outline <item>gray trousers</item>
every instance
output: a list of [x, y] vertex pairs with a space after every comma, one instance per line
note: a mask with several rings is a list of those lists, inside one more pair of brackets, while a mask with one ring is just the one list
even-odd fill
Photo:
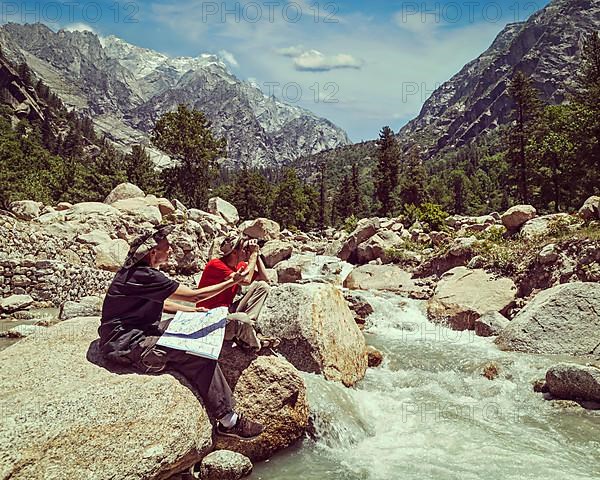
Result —
[[264, 304], [270, 290], [269, 285], [263, 281], [253, 281], [249, 287], [246, 293], [239, 302], [233, 304], [229, 311], [234, 310], [227, 317], [227, 323], [225, 331], [225, 340], [230, 341], [238, 341], [245, 345], [253, 348], [260, 349], [261, 345], [255, 329], [255, 323]]

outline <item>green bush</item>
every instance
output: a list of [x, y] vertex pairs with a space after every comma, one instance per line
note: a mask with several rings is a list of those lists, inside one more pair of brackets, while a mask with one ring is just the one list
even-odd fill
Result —
[[416, 221], [419, 221], [427, 232], [446, 230], [445, 220], [448, 216], [448, 213], [444, 211], [440, 205], [431, 203], [424, 203], [417, 206], [410, 204], [405, 204], [403, 208], [403, 213], [406, 219], [406, 226], [408, 227]]
[[353, 232], [356, 228], [358, 223], [358, 220], [356, 216], [352, 215], [351, 216], [345, 219], [343, 227], [346, 232], [349, 233]]

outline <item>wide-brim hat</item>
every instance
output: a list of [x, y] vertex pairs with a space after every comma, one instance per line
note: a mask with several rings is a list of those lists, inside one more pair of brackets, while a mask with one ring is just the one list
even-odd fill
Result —
[[235, 250], [240, 247], [243, 242], [243, 236], [237, 235], [231, 235], [226, 237], [222, 240], [220, 244], [220, 248], [221, 256], [225, 257], [231, 253]]
[[174, 229], [176, 225], [170, 224], [160, 225], [154, 229], [146, 232], [136, 238], [131, 242], [129, 251], [126, 259], [124, 263], [124, 268], [129, 268], [133, 266], [143, 259], [154, 248], [158, 246], [159, 242], [165, 239]]

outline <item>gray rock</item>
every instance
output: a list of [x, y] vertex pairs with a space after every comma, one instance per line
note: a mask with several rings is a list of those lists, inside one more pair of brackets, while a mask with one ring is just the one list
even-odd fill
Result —
[[587, 221], [600, 219], [600, 196], [591, 196], [586, 200], [584, 204], [580, 209], [578, 213], [580, 217]]
[[281, 339], [279, 350], [295, 367], [303, 371], [321, 373], [329, 380], [341, 381], [346, 385], [353, 385], [364, 376], [367, 365], [364, 339], [343, 296], [338, 289], [329, 284], [314, 284], [303, 285], [289, 284], [272, 289], [257, 322], [258, 328], [263, 334]]
[[357, 289], [364, 290], [386, 290], [402, 292], [414, 291], [419, 289], [411, 278], [411, 274], [396, 265], [363, 265], [352, 270], [344, 281], [344, 287], [355, 290]]
[[445, 321], [452, 328], [458, 330], [473, 330], [475, 326], [475, 321], [485, 313], [490, 312], [506, 312], [514, 302], [516, 293], [516, 287], [513, 281], [507, 278], [496, 278], [484, 271], [478, 269], [472, 270], [465, 267], [455, 267], [444, 274], [435, 289], [434, 295], [428, 302], [427, 308], [431, 319], [438, 322]]
[[250, 474], [252, 470], [253, 466], [249, 458], [239, 453], [227, 450], [218, 450], [209, 454], [202, 460], [200, 470], [200, 478], [203, 480], [238, 480]]
[[134, 198], [143, 198], [146, 194], [138, 187], [130, 183], [122, 183], [115, 187], [109, 194], [103, 202], [107, 204], [112, 204], [119, 200]]
[[77, 241], [87, 244], [95, 245], [99, 245], [103, 243], [107, 243], [111, 241], [111, 238], [107, 232], [99, 230], [94, 230], [86, 234], [82, 234], [77, 237]]
[[122, 266], [127, 256], [129, 249], [129, 244], [124, 239], [117, 239], [95, 246], [95, 264], [97, 268], [110, 271], [115, 272]]
[[600, 401], [600, 368], [593, 366], [584, 366], [576, 364], [565, 363], [561, 363], [550, 368], [546, 374], [546, 386], [552, 397], [559, 399], [565, 399], [595, 401]]
[[23, 200], [21, 201], [16, 201], [11, 203], [9, 207], [11, 212], [14, 213], [17, 218], [28, 221], [36, 218], [40, 216], [41, 211], [42, 203], [29, 200]]
[[65, 302], [61, 307], [58, 319], [65, 320], [78, 317], [83, 317], [99, 315], [101, 312], [103, 299], [97, 296], [88, 296], [81, 298], [80, 302], [70, 301]]
[[279, 224], [272, 220], [265, 218], [258, 218], [252, 221], [244, 222], [246, 225], [240, 228], [243, 234], [251, 238], [262, 240], [275, 240], [279, 239], [281, 230]]
[[516, 231], [524, 224], [528, 221], [536, 217], [537, 211], [532, 205], [517, 205], [510, 208], [501, 216], [501, 221], [508, 231]]
[[24, 294], [20, 295], [12, 295], [8, 297], [0, 299], [0, 312], [6, 313], [10, 313], [25, 309], [29, 307], [33, 302], [33, 298], [29, 295]]
[[538, 255], [538, 259], [539, 263], [544, 264], [550, 264], [555, 262], [559, 257], [556, 246], [555, 244], [548, 244], [540, 251]]
[[301, 266], [291, 262], [288, 260], [286, 260], [278, 263], [275, 269], [277, 273], [278, 283], [294, 283], [300, 281], [302, 278], [302, 271]]
[[140, 222], [148, 222], [155, 226], [162, 222], [162, 215], [160, 211], [156, 197], [146, 197], [140, 198], [136, 197], [134, 198], [129, 198], [113, 201], [112, 206], [120, 211], [133, 217]]
[[25, 338], [33, 335], [37, 333], [44, 332], [48, 329], [42, 326], [23, 324], [14, 327], [8, 330], [4, 336], [11, 338]]
[[552, 224], [559, 222], [563, 222], [567, 225], [571, 224], [572, 218], [568, 213], [558, 213], [554, 214], [546, 215], [534, 218], [526, 222], [522, 227], [520, 231], [521, 236], [526, 239], [532, 239], [546, 235], [549, 233]]
[[208, 210], [211, 214], [216, 215], [221, 217], [230, 225], [236, 225], [239, 221], [239, 215], [237, 210], [235, 206], [228, 202], [218, 197], [214, 197], [209, 199], [208, 204]]
[[379, 258], [384, 263], [390, 262], [389, 252], [392, 248], [397, 247], [402, 241], [401, 237], [396, 233], [390, 230], [380, 230], [366, 241], [358, 245], [356, 251], [356, 255], [358, 263], [363, 264]]
[[475, 333], [479, 336], [488, 337], [497, 335], [509, 324], [509, 320], [505, 316], [498, 312], [486, 312], [479, 318], [474, 321], [474, 327]]
[[577, 282], [555, 286], [537, 294], [515, 317], [496, 339], [496, 343], [502, 350], [513, 350], [532, 353], [600, 356], [600, 284]]
[[280, 262], [291, 257], [293, 249], [292, 245], [286, 242], [277, 240], [273, 240], [266, 243], [261, 249], [261, 254], [264, 256], [266, 268], [271, 268]]
[[212, 449], [212, 426], [202, 405], [191, 390], [171, 375], [148, 376], [136, 374], [118, 374], [94, 363], [98, 361], [97, 346], [91, 342], [97, 338], [98, 317], [68, 320], [46, 330], [44, 334], [26, 338], [0, 352], [2, 394], [0, 400], [4, 428], [0, 429], [0, 477], [18, 480], [47, 480], [50, 472], [58, 480], [104, 478], [140, 480], [145, 479], [163, 479], [192, 465]]

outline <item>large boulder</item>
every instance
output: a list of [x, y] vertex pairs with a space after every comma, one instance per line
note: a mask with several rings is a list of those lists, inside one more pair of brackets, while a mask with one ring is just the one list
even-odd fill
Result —
[[496, 278], [483, 270], [478, 269], [472, 270], [465, 267], [456, 267], [445, 273], [437, 285], [433, 296], [428, 302], [428, 314], [432, 320], [440, 322], [445, 321], [452, 328], [458, 330], [475, 330], [475, 321], [488, 312], [497, 312], [506, 313], [515, 301], [516, 287], [513, 281], [507, 278]]
[[261, 249], [261, 253], [264, 258], [266, 267], [271, 268], [280, 262], [291, 257], [293, 249], [292, 245], [286, 242], [277, 240], [273, 240], [266, 243]]
[[302, 278], [302, 270], [301, 266], [296, 263], [289, 260], [285, 260], [278, 263], [275, 268], [277, 275], [277, 279], [278, 283], [294, 283], [300, 281]]
[[129, 244], [124, 239], [116, 239], [100, 244], [95, 247], [95, 263], [97, 268], [110, 271], [115, 272], [122, 266], [127, 256], [129, 249]]
[[361, 219], [358, 223], [356, 228], [344, 242], [341, 249], [337, 255], [340, 258], [345, 261], [351, 261], [355, 260], [356, 250], [358, 246], [376, 234], [380, 227], [380, 221], [378, 217]]
[[154, 225], [159, 225], [162, 221], [162, 216], [155, 197], [154, 198], [150, 197], [148, 198], [145, 197], [141, 198], [130, 198], [113, 201], [112, 206], [124, 213], [129, 215], [142, 222], [148, 222]]
[[67, 301], [61, 305], [59, 316], [59, 320], [67, 320], [72, 318], [94, 316], [101, 314], [103, 299], [97, 296], [86, 296], [81, 298], [78, 302], [72, 301]]
[[11, 313], [28, 308], [33, 302], [33, 298], [29, 295], [25, 294], [19, 295], [13, 294], [8, 297], [4, 298], [0, 298], [0, 313]]
[[150, 376], [126, 373], [114, 373], [100, 365], [95, 341], [100, 320], [96, 317], [68, 320], [46, 330], [41, 334], [35, 334], [0, 352], [0, 409], [3, 414], [0, 436], [0, 477], [15, 480], [41, 480], [104, 479], [123, 480], [164, 479], [194, 464], [207, 454], [212, 446], [212, 427], [203, 407], [191, 390], [172, 375]]
[[250, 363], [235, 381], [229, 380], [233, 387], [236, 411], [264, 425], [265, 431], [255, 439], [242, 441], [227, 437], [216, 437], [215, 448], [234, 451], [242, 454], [254, 461], [264, 460], [280, 449], [290, 446], [303, 436], [308, 426], [309, 408], [306, 393], [306, 387], [298, 371], [285, 359], [274, 356], [259, 356]]
[[237, 210], [235, 206], [228, 202], [218, 197], [214, 197], [209, 199], [208, 206], [208, 211], [213, 214], [222, 217], [228, 224], [233, 225], [237, 224], [239, 221], [239, 215]]
[[584, 205], [580, 208], [578, 213], [580, 217], [587, 221], [600, 219], [600, 196], [591, 196], [585, 201]]
[[550, 394], [557, 399], [565, 399], [591, 401], [595, 401], [600, 402], [600, 368], [593, 366], [584, 366], [576, 364], [566, 363], [561, 363], [550, 368], [546, 374], [546, 386]]
[[11, 203], [9, 207], [11, 212], [18, 218], [22, 220], [31, 220], [40, 216], [42, 206], [44, 205], [42, 203], [30, 200], [23, 200], [21, 201], [16, 201]]
[[600, 283], [576, 282], [554, 286], [539, 293], [522, 309], [496, 339], [496, 343], [501, 349], [535, 353], [551, 354], [586, 355], [600, 357]]
[[357, 246], [356, 253], [358, 263], [363, 264], [379, 258], [384, 264], [391, 260], [389, 256], [390, 251], [402, 242], [402, 238], [396, 233], [390, 230], [380, 230], [366, 241]]
[[572, 217], [566, 213], [559, 213], [555, 214], [546, 215], [534, 218], [528, 221], [521, 227], [520, 234], [523, 238], [531, 240], [532, 239], [543, 236], [548, 234], [553, 224], [559, 224], [563, 223], [567, 225], [571, 223]]
[[501, 221], [508, 231], [516, 231], [524, 224], [528, 221], [536, 217], [537, 212], [534, 206], [528, 205], [517, 205], [510, 208], [501, 216]]
[[112, 204], [117, 201], [126, 199], [137, 198], [142, 198], [146, 195], [140, 188], [133, 184], [125, 182], [118, 185], [111, 191], [104, 201], [104, 203], [108, 204]]
[[258, 218], [252, 221], [244, 222], [243, 228], [239, 228], [243, 234], [251, 238], [262, 240], [275, 240], [279, 239], [281, 230], [279, 224], [272, 220], [265, 218]]
[[303, 371], [321, 373], [329, 380], [341, 381], [346, 385], [353, 385], [364, 376], [367, 365], [364, 339], [343, 296], [337, 288], [328, 284], [314, 283], [305, 285], [289, 284], [272, 289], [257, 322], [258, 328], [263, 334], [281, 339], [279, 350], [295, 367]]
[[410, 273], [395, 265], [377, 265], [367, 264], [353, 269], [344, 281], [344, 287], [354, 290], [386, 290], [398, 292], [408, 292], [418, 290], [418, 289], [411, 277]]

